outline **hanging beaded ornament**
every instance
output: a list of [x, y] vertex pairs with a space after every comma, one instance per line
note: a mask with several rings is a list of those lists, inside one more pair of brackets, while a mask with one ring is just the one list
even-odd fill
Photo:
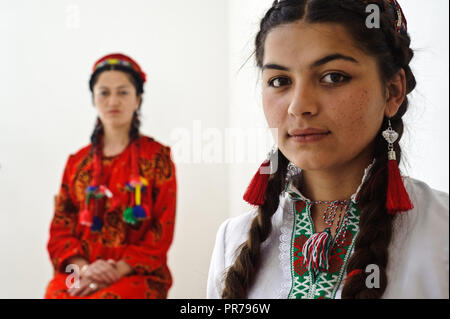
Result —
[[[351, 200], [321, 201], [310, 201], [311, 207], [315, 204], [328, 204], [328, 205], [324, 212], [323, 217], [324, 222], [329, 226], [324, 231], [313, 234], [305, 243], [302, 249], [303, 261], [303, 265], [316, 275], [321, 271], [328, 271], [329, 267], [329, 257], [332, 247], [339, 247], [344, 244], [346, 231], [350, 216]], [[331, 228], [334, 224], [338, 210], [345, 212], [337, 219], [338, 231], [333, 239], [331, 232]], [[342, 225], [340, 228], [341, 221], [342, 219]]]

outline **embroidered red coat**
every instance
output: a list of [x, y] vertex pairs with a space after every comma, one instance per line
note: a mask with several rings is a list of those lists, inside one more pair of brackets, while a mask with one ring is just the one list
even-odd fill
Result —
[[59, 193], [55, 199], [55, 211], [50, 228], [50, 235], [47, 247], [54, 270], [54, 277], [48, 285], [45, 298], [72, 298], [67, 292], [66, 279], [68, 275], [65, 271], [67, 261], [70, 257], [81, 256], [85, 258], [91, 263], [98, 259], [124, 260], [133, 268], [133, 272], [112, 285], [98, 291], [86, 298], [166, 298], [173, 279], [168, 268], [166, 256], [173, 238], [176, 203], [176, 183], [175, 168], [170, 155], [170, 148], [162, 145], [149, 137], [142, 136], [138, 139], [139, 145], [139, 165], [140, 175], [147, 179], [149, 185], [142, 194], [142, 205], [147, 213], [148, 218], [135, 225], [125, 223], [122, 217], [124, 211], [129, 203], [129, 194], [124, 187], [131, 177], [131, 144], [119, 155], [112, 157], [104, 157], [102, 161], [103, 182], [113, 194], [112, 198], [103, 199], [103, 208], [100, 216], [103, 226], [100, 232], [92, 232], [89, 227], [80, 225], [78, 217], [86, 198], [85, 190], [91, 184], [93, 169], [93, 158], [90, 152], [91, 144], [83, 148], [67, 160]]

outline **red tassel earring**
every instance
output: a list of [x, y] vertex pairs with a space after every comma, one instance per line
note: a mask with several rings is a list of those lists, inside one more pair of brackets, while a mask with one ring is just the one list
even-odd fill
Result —
[[276, 166], [278, 157], [277, 147], [274, 147], [268, 155], [266, 160], [262, 164], [252, 179], [243, 197], [245, 201], [252, 205], [261, 206], [265, 203], [265, 194], [267, 187], [272, 168]]
[[405, 188], [403, 182], [396, 159], [396, 154], [394, 150], [393, 145], [397, 140], [399, 136], [392, 128], [390, 120], [389, 121], [389, 126], [387, 130], [383, 131], [382, 135], [388, 143], [388, 162], [387, 166], [388, 170], [388, 183], [386, 201], [386, 207], [389, 214], [394, 214], [406, 211], [413, 209], [413, 205]]

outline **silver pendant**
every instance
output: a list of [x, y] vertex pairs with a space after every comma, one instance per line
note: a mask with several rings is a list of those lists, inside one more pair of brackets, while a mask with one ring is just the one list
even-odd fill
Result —
[[389, 144], [393, 144], [398, 140], [399, 134], [395, 131], [392, 128], [390, 120], [389, 121], [389, 125], [388, 129], [382, 132], [382, 135]]

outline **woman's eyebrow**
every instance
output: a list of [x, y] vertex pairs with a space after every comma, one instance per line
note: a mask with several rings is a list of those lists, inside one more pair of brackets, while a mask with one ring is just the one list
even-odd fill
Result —
[[289, 71], [289, 68], [276, 64], [272, 63], [268, 63], [270, 64], [266, 64], [262, 67], [262, 71], [266, 70], [267, 69], [272, 69], [285, 71]]
[[[318, 60], [311, 64], [310, 68], [313, 69], [330, 62], [336, 60], [342, 60], [349, 61], [354, 63], [359, 64], [359, 63], [355, 58], [341, 54], [337, 53], [333, 53], [335, 54], [328, 55]], [[273, 63], [267, 63], [269, 64], [265, 64], [262, 68], [262, 72], [263, 71], [267, 69], [272, 69], [284, 71], [289, 71], [291, 70], [287, 67], [283, 66]]]
[[[126, 88], [132, 87], [130, 86], [132, 85], [125, 84], [123, 85], [121, 85], [117, 87], [117, 89]], [[99, 89], [110, 89], [109, 87], [105, 86], [99, 86]]]
[[310, 68], [313, 69], [325, 64], [334, 60], [342, 60], [349, 61], [354, 63], [359, 64], [359, 63], [355, 58], [341, 54], [337, 53], [333, 53], [335, 54], [328, 55], [318, 60], [311, 64]]

